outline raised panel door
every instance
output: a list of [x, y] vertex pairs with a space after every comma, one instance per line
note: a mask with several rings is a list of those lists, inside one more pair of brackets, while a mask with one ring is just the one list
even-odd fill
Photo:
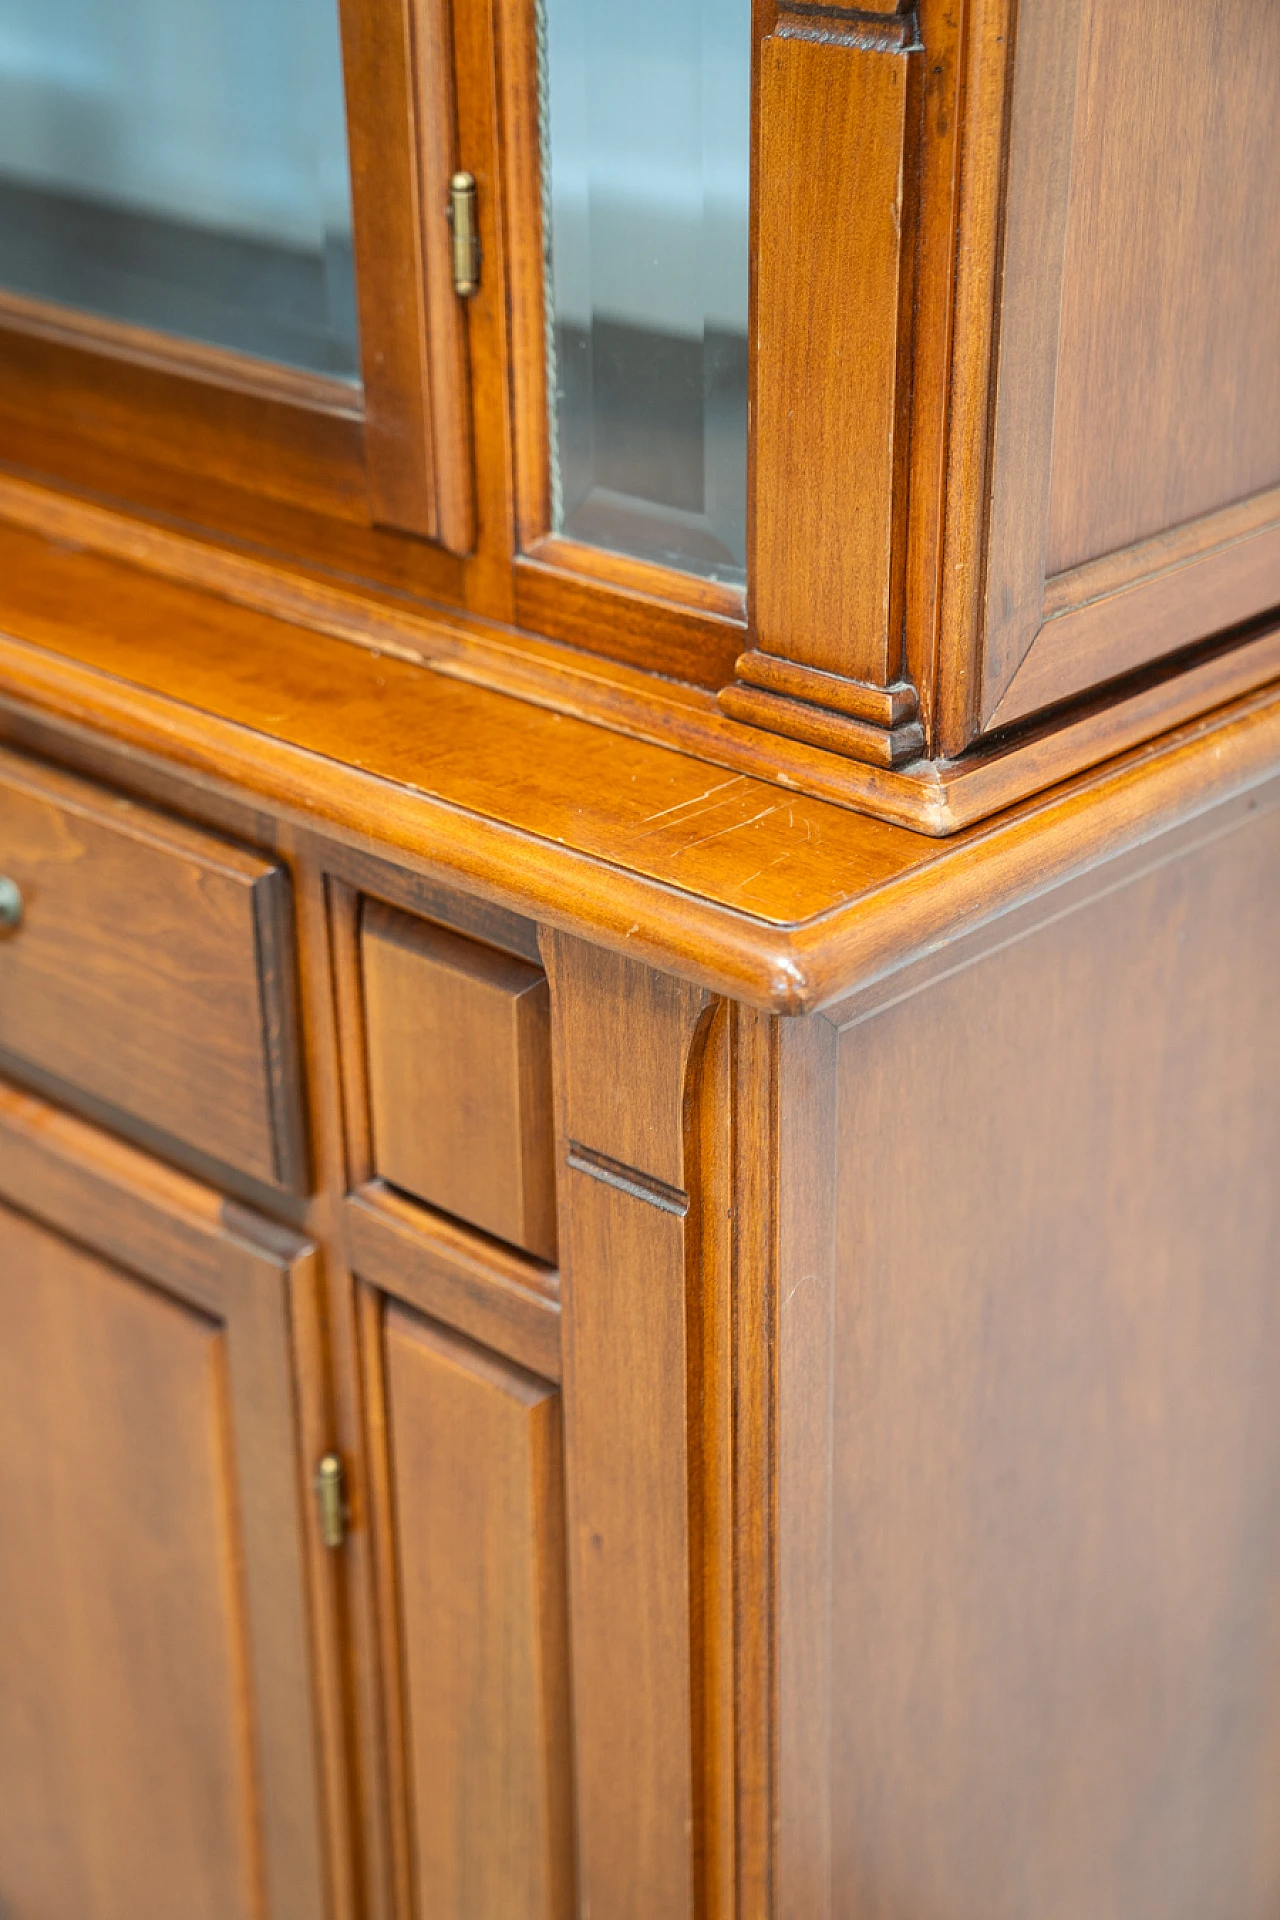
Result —
[[[275, 1235], [246, 1219], [228, 1232], [215, 1197], [26, 1097], [0, 1088], [0, 1702], [0, 1913], [20, 1920], [321, 1920], [325, 1898], [289, 1330], [289, 1290], [308, 1282], [310, 1254], [270, 1248]], [[57, 1219], [95, 1245], [74, 1243], [49, 1223]]]
[[1280, 100], [1280, 15], [1244, 0], [1143, 0], [1121, 10], [1098, 0], [1039, 0], [1019, 9], [1011, 98], [978, 731], [991, 731], [1266, 613], [1280, 601], [1280, 391], [1274, 375], [1280, 344], [1280, 257], [1274, 232], [1280, 165], [1274, 131]]
[[372, 1355], [370, 1388], [386, 1447], [378, 1467], [389, 1525], [386, 1583], [395, 1587], [399, 1684], [390, 1715], [398, 1740], [392, 1772], [400, 1833], [400, 1910], [443, 1920], [568, 1920], [572, 1905], [571, 1806], [560, 1408], [557, 1388], [395, 1301], [368, 1294], [371, 1334], [381, 1350]]

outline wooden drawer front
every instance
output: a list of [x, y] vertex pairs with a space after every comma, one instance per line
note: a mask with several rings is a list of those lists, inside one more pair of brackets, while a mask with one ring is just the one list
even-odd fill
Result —
[[541, 1258], [555, 1258], [553, 1145], [548, 990], [544, 973], [531, 963], [371, 901], [364, 905], [362, 938], [374, 1168], [385, 1181]]
[[289, 883], [282, 868], [73, 778], [0, 752], [0, 871], [18, 884], [23, 900], [21, 924], [0, 937], [0, 1049], [254, 1179], [294, 1188], [302, 1184], [302, 1137], [289, 978]]

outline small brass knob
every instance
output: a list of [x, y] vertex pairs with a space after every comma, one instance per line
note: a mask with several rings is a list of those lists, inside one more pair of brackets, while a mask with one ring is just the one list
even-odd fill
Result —
[[23, 897], [18, 883], [8, 876], [0, 875], [0, 932], [15, 930], [21, 923], [23, 916]]

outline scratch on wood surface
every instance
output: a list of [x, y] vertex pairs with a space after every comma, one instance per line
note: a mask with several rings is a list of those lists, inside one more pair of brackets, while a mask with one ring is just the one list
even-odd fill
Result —
[[726, 890], [725, 897], [732, 898], [741, 894], [764, 874], [790, 860], [793, 856], [794, 849], [787, 848]]
[[782, 810], [783, 803], [778, 802], [770, 805], [745, 820], [735, 821], [687, 843], [674, 851], [672, 857], [676, 858], [716, 839], [744, 830], [757, 824]]
[[[739, 774], [714, 784], [703, 792], [647, 816], [635, 837], [639, 839], [646, 838], [651, 830], [662, 830], [657, 823], [682, 824], [672, 817], [684, 814], [691, 818], [696, 818], [699, 812], [705, 809], [715, 795], [721, 795], [735, 787], [748, 785], [747, 779]], [[724, 805], [723, 800], [716, 800], [714, 806]]]

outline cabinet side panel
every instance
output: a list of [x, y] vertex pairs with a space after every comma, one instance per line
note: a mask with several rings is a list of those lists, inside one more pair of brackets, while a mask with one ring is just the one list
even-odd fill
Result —
[[1113, 1920], [1263, 1920], [1280, 1901], [1280, 1298], [1276, 1290], [1280, 1035], [1274, 1007], [1280, 911], [1280, 813], [1255, 803], [1227, 829], [998, 946], [867, 1014], [841, 1035], [838, 1248], [833, 1318], [832, 1749], [833, 1913], [844, 1920], [944, 1914], [948, 1920], [1072, 1920], [1084, 1913]]
[[1085, 0], [1068, 220], [1055, 410], [1048, 572], [1058, 573], [1280, 484], [1280, 256], [1276, 225], [1280, 203], [1280, 11], [1248, 1], [1142, 0], [1118, 9], [1106, 0]]

